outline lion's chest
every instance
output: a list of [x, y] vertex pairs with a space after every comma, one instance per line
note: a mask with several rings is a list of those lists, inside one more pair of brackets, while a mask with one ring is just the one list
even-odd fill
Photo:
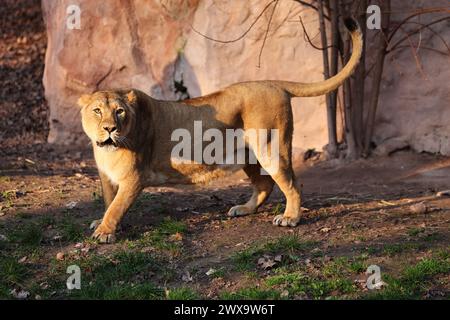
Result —
[[117, 185], [128, 176], [133, 166], [133, 162], [126, 153], [116, 151], [112, 152], [100, 150], [96, 150], [98, 151], [94, 152], [96, 163], [99, 171], [106, 175], [112, 183]]

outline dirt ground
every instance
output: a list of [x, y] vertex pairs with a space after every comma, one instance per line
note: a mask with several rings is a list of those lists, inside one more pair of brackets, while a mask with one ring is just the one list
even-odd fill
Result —
[[[110, 289], [122, 281], [136, 285], [152, 283], [152, 296], [139, 289], [136, 297], [121, 291], [110, 298], [191, 298], [359, 298], [363, 297], [426, 298], [449, 298], [449, 247], [450, 197], [437, 197], [435, 192], [449, 188], [450, 159], [406, 151], [384, 158], [375, 158], [343, 164], [329, 162], [307, 163], [298, 168], [299, 178], [303, 186], [305, 214], [301, 224], [295, 228], [274, 227], [271, 222], [274, 215], [283, 210], [284, 198], [277, 189], [266, 203], [255, 215], [230, 219], [225, 214], [228, 208], [237, 203], [245, 202], [252, 192], [249, 183], [241, 173], [207, 186], [166, 186], [158, 188], [147, 188], [124, 220], [118, 234], [118, 242], [111, 245], [99, 245], [90, 240], [89, 222], [101, 217], [103, 210], [99, 180], [90, 150], [73, 152], [47, 145], [38, 145], [20, 150], [4, 150], [0, 167], [0, 231], [3, 266], [8, 265], [12, 271], [1, 271], [3, 278], [0, 283], [4, 297], [11, 297], [11, 290], [29, 292], [31, 298], [66, 298], [70, 297], [109, 298], [101, 289], [73, 293], [65, 288], [66, 268], [68, 264], [82, 265], [82, 272], [88, 272], [91, 286], [97, 281]], [[366, 267], [372, 263], [381, 267], [382, 280], [389, 283], [384, 289], [372, 291], [365, 289]], [[116, 269], [121, 264], [129, 274], [105, 280], [102, 275]], [[143, 273], [126, 269], [141, 264], [128, 262], [131, 252], [142, 258]], [[414, 281], [420, 284], [410, 288], [406, 281], [424, 262], [425, 267]], [[309, 279], [300, 288], [291, 282], [293, 277]], [[112, 269], [107, 272], [101, 268], [112, 261]], [[106, 259], [103, 263], [95, 264], [96, 259]], [[14, 268], [22, 270], [23, 274], [15, 274]], [[121, 254], [129, 254], [124, 261]], [[156, 269], [147, 269], [152, 264]]]

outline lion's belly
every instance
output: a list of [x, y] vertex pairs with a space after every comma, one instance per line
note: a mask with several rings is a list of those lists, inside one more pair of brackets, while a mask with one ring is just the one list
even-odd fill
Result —
[[146, 176], [147, 185], [158, 185], [166, 183], [173, 184], [189, 184], [206, 183], [212, 180], [219, 178], [236, 171], [242, 169], [244, 165], [211, 165], [192, 163], [180, 163], [176, 161], [171, 161], [171, 168], [168, 170], [163, 172], [150, 170]]

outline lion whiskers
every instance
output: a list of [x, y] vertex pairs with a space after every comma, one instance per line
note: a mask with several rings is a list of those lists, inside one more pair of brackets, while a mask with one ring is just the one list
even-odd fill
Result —
[[116, 140], [118, 143], [120, 145], [126, 148], [131, 149], [132, 145], [131, 142], [128, 137], [122, 136], [118, 136], [117, 135]]

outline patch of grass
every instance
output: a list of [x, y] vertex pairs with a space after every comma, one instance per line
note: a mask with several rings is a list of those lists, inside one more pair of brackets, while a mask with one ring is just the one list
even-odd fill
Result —
[[417, 299], [421, 297], [434, 278], [442, 274], [448, 274], [450, 271], [450, 259], [437, 255], [434, 257], [425, 259], [415, 265], [405, 268], [399, 277], [394, 277], [387, 275], [383, 276], [383, 280], [388, 284], [386, 288], [377, 292], [367, 295], [366, 298], [371, 299]]
[[56, 222], [55, 218], [52, 216], [46, 215], [42, 215], [44, 216], [39, 217], [39, 224], [44, 227], [47, 227], [51, 225], [54, 225]]
[[274, 208], [272, 211], [273, 215], [278, 215], [283, 213], [284, 211], [284, 205], [280, 203], [278, 203]]
[[254, 287], [248, 288], [241, 289], [235, 292], [223, 292], [219, 295], [220, 299], [227, 300], [273, 300], [280, 299], [280, 292], [272, 289], [265, 289]]
[[394, 244], [386, 244], [383, 249], [383, 253], [389, 256], [393, 256], [397, 254], [399, 254], [406, 251], [417, 249], [419, 248], [419, 245], [415, 243], [396, 243]]
[[357, 273], [361, 273], [366, 271], [368, 267], [368, 265], [366, 262], [359, 260], [355, 261], [352, 261], [349, 266], [349, 268], [352, 272]]
[[16, 191], [14, 190], [8, 190], [0, 193], [0, 199], [4, 201], [6, 201], [6, 207], [11, 207], [13, 204], [13, 199], [14, 201], [17, 197], [16, 196]]
[[169, 235], [177, 233], [177, 232], [182, 233], [186, 232], [187, 228], [186, 224], [180, 221], [177, 221], [170, 218], [165, 218], [160, 224], [157, 229], [160, 233]]
[[250, 248], [237, 252], [232, 255], [232, 259], [234, 266], [237, 271], [242, 271], [251, 270], [255, 265], [255, 257], [258, 252], [259, 252], [258, 249], [253, 248]]
[[282, 287], [288, 290], [290, 296], [307, 296], [314, 299], [318, 299], [327, 297], [334, 292], [341, 294], [347, 294], [355, 292], [356, 288], [352, 281], [349, 279], [341, 277], [323, 278], [317, 278], [300, 271], [295, 271], [297, 272], [272, 276], [266, 279], [265, 282], [269, 287]]
[[145, 253], [128, 251], [119, 251], [109, 257], [97, 256], [93, 256], [80, 260], [66, 262], [57, 266], [56, 274], [64, 274], [68, 265], [75, 264], [80, 267], [82, 274], [82, 286], [81, 290], [74, 290], [70, 291], [71, 296], [75, 298], [90, 299], [154, 299], [163, 297], [163, 291], [149, 281], [150, 274], [160, 272], [160, 267], [153, 257]]
[[407, 230], [407, 234], [412, 237], [413, 237], [417, 236], [425, 231], [425, 228], [412, 228]]
[[311, 241], [301, 241], [300, 238], [294, 235], [284, 236], [279, 238], [264, 245], [263, 250], [268, 251], [271, 253], [287, 252], [302, 251], [311, 249], [316, 243]]
[[443, 235], [438, 232], [435, 232], [431, 233], [427, 233], [420, 236], [420, 240], [428, 242], [433, 242], [441, 240], [444, 238]]
[[26, 276], [28, 272], [26, 268], [23, 264], [19, 263], [15, 257], [0, 257], [0, 286], [8, 287], [14, 285], [20, 285]]
[[289, 235], [287, 236], [283, 236], [275, 240], [263, 244], [255, 245], [232, 255], [232, 260], [235, 268], [239, 271], [251, 270], [255, 265], [256, 259], [265, 254], [287, 254], [292, 256], [299, 252], [309, 250], [317, 244], [311, 241], [301, 241], [296, 235]]
[[39, 246], [43, 238], [43, 228], [39, 225], [35, 223], [30, 223], [24, 225], [24, 226], [13, 231], [11, 238], [13, 241], [25, 246], [34, 247]]
[[135, 247], [136, 245], [142, 247], [150, 246], [160, 250], [166, 251], [173, 255], [179, 255], [181, 248], [181, 242], [174, 241], [170, 241], [170, 236], [179, 233], [183, 233], [187, 231], [187, 226], [183, 222], [174, 220], [169, 218], [166, 218], [153, 230], [144, 233], [142, 237], [138, 241], [133, 243], [129, 243], [130, 247]]
[[350, 266], [348, 258], [344, 257], [338, 257], [333, 260], [329, 262], [324, 265], [321, 271], [325, 276], [333, 277], [337, 277], [341, 276], [345, 273], [346, 273]]
[[60, 223], [58, 224], [58, 228], [64, 240], [72, 242], [79, 241], [83, 238], [83, 230], [82, 226], [69, 217], [64, 217]]
[[224, 268], [220, 268], [216, 270], [215, 271], [214, 273], [210, 275], [210, 277], [215, 278], [221, 278], [225, 277], [225, 272]]
[[187, 287], [181, 287], [179, 288], [174, 288], [168, 291], [167, 298], [169, 300], [196, 300], [200, 299], [200, 297], [198, 293], [192, 289]]

